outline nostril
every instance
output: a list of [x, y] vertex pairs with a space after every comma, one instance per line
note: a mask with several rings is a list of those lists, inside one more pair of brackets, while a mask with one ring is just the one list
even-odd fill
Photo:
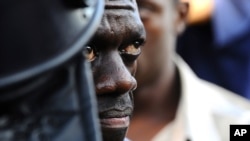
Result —
[[99, 81], [96, 85], [96, 92], [98, 95], [103, 94], [112, 94], [110, 93], [115, 94], [113, 93], [118, 94], [124, 94], [130, 91], [132, 91], [137, 88], [137, 83], [134, 77], [131, 76], [130, 78], [116, 80], [112, 79], [107, 79], [104, 81]]
[[134, 77], [131, 76], [129, 79], [122, 81], [121, 82], [117, 84], [117, 89], [116, 87], [117, 90], [116, 91], [120, 93], [124, 93], [132, 91], [136, 89], [137, 85], [137, 83]]
[[114, 91], [115, 91], [116, 88], [114, 83], [113, 82], [109, 82], [105, 81], [106, 82], [99, 82], [96, 86], [96, 93], [99, 94], [103, 94], [108, 93]]

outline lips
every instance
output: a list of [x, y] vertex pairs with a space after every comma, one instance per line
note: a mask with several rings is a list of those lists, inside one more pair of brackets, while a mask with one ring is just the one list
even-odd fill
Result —
[[130, 118], [129, 116], [132, 114], [132, 108], [127, 108], [123, 110], [119, 110], [115, 109], [102, 112], [98, 115], [100, 116], [100, 121], [102, 128], [124, 128], [129, 126]]
[[124, 128], [129, 126], [129, 116], [125, 116], [127, 117], [115, 118], [108, 118], [100, 119], [101, 126], [104, 128]]
[[123, 9], [130, 10], [134, 10], [134, 5], [131, 1], [127, 0], [123, 0], [109, 1], [106, 0], [105, 3], [105, 9]]

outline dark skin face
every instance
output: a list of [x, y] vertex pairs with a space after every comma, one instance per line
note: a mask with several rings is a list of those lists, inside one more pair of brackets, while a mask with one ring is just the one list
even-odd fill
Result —
[[141, 46], [144, 42], [145, 38], [145, 33], [144, 28], [139, 16], [136, 3], [134, 0], [105, 0], [105, 10], [103, 18], [99, 27], [91, 42], [87, 48], [87, 59], [91, 62], [98, 104], [99, 114], [103, 137], [104, 141], [119, 141], [123, 140], [126, 134], [133, 108], [133, 104], [132, 91], [138, 86], [134, 76], [136, 69], [136, 61], [141, 52]]

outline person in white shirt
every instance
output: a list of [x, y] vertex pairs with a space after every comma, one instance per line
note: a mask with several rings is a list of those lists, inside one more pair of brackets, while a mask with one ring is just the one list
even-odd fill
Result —
[[142, 49], [142, 53], [138, 61], [138, 69], [136, 75], [138, 86], [135, 92], [135, 109], [127, 137], [133, 141], [182, 141], [186, 140], [197, 141], [228, 141], [230, 124], [249, 124], [250, 103], [245, 99], [225, 89], [200, 79], [193, 73], [189, 67], [175, 52], [176, 46], [176, 37], [183, 32], [185, 28], [187, 12], [188, 12], [188, 3], [181, 2], [177, 0], [137, 0], [139, 8], [140, 15], [145, 27], [147, 34], [147, 41], [145, 45]]

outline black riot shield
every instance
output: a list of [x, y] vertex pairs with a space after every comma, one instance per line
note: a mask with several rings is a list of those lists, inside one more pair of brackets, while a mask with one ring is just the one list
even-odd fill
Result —
[[0, 141], [101, 141], [96, 106], [95, 94], [93, 87], [92, 76], [89, 65], [82, 55], [85, 46], [92, 36], [97, 28], [101, 19], [104, 8], [104, 4], [103, 0], [9, 0], [0, 2], [0, 110]]

